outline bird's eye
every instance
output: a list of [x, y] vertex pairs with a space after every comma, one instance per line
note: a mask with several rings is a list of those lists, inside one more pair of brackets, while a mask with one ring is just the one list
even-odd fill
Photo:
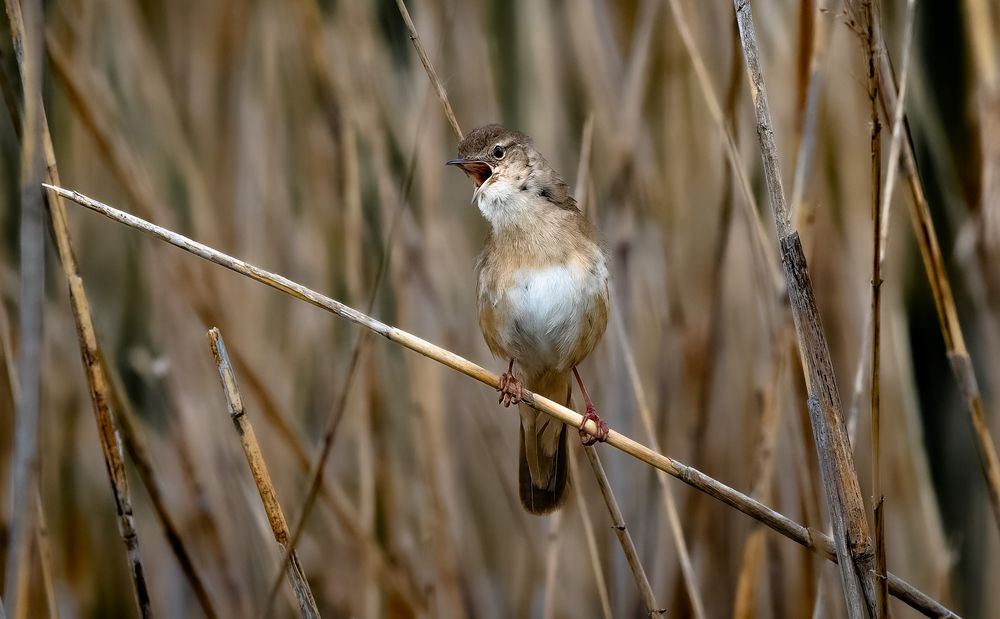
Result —
[[492, 155], [495, 159], [499, 160], [503, 158], [505, 154], [505, 149], [499, 144], [494, 147], [492, 151]]

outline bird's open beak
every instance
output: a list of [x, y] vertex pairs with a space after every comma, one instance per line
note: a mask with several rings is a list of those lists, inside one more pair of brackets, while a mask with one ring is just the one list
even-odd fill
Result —
[[470, 179], [472, 179], [477, 189], [484, 185], [491, 176], [493, 172], [492, 166], [488, 163], [480, 160], [470, 159], [454, 159], [446, 162], [446, 165], [454, 165], [460, 167]]

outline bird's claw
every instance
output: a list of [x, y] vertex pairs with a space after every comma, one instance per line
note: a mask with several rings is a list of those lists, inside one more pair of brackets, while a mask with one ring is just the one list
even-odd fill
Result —
[[522, 384], [511, 371], [503, 373], [500, 377], [499, 386], [497, 390], [500, 394], [498, 403], [506, 407], [517, 404], [521, 401], [522, 395]]
[[[605, 421], [598, 416], [594, 407], [589, 406], [584, 414], [579, 431], [583, 446], [589, 446], [599, 442], [605, 442], [609, 435], [609, 427]], [[596, 427], [596, 432], [592, 433], [587, 430], [587, 421], [592, 421]]]

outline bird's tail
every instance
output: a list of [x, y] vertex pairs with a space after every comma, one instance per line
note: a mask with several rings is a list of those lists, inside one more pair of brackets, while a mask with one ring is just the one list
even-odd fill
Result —
[[[565, 424], [522, 403], [519, 407], [521, 421], [519, 467], [519, 491], [522, 504], [530, 513], [543, 514], [558, 508], [564, 500], [564, 493], [568, 479], [568, 458], [567, 429]], [[569, 375], [548, 374], [528, 381], [526, 385], [528, 389], [537, 394], [570, 407], [571, 386]]]

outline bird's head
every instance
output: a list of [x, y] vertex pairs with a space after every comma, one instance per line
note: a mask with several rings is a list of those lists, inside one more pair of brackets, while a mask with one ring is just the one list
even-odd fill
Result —
[[459, 157], [446, 163], [460, 167], [473, 182], [475, 187], [472, 201], [476, 203], [485, 217], [496, 227], [501, 226], [507, 221], [531, 213], [534, 209], [542, 208], [557, 195], [566, 196], [565, 184], [534, 148], [531, 138], [520, 132], [494, 124], [477, 128], [468, 134], [459, 145], [458, 151]]

